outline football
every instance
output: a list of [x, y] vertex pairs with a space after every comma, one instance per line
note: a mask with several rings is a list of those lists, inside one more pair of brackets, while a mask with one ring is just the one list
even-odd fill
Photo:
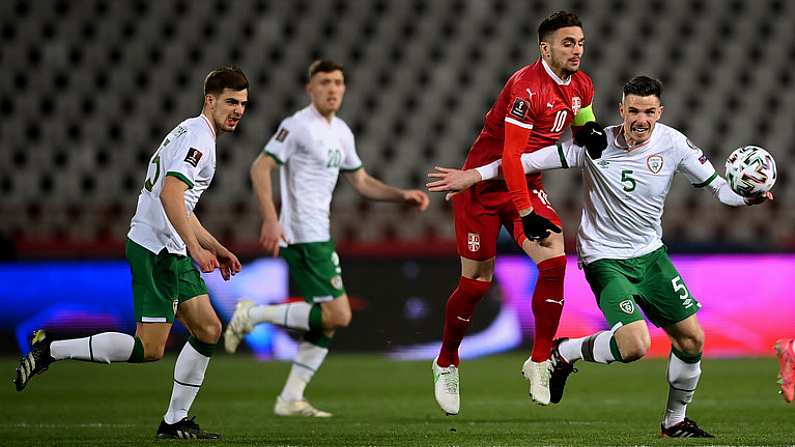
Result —
[[774, 185], [777, 177], [776, 164], [769, 152], [758, 146], [749, 145], [738, 148], [731, 153], [726, 162], [726, 179], [733, 191], [744, 197], [754, 197], [769, 191]]

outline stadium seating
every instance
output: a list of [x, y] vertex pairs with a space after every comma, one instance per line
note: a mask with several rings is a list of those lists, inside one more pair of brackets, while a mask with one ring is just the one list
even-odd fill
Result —
[[[45, 254], [60, 246], [84, 247], [79, 255], [104, 254], [123, 240], [150, 156], [165, 134], [180, 120], [200, 113], [202, 78], [211, 67], [229, 62], [240, 65], [252, 81], [251, 105], [236, 135], [219, 139], [217, 178], [201, 203], [200, 216], [208, 228], [241, 247], [254, 247], [260, 221], [248, 179], [248, 166], [282, 119], [308, 102], [303, 89], [305, 68], [320, 55], [343, 62], [348, 70], [348, 91], [341, 115], [356, 133], [359, 154], [369, 172], [394, 185], [421, 188], [432, 165], [460, 166], [488, 108], [511, 72], [537, 57], [536, 24], [554, 8], [569, 8], [581, 15], [588, 39], [583, 66], [597, 86], [596, 113], [602, 123], [616, 123], [620, 86], [633, 74], [650, 74], [665, 81], [663, 121], [680, 129], [707, 152], [720, 172], [730, 150], [746, 143], [767, 147], [778, 161], [777, 201], [755, 210], [734, 210], [723, 207], [706, 192], [691, 189], [683, 176], [674, 183], [664, 219], [666, 241], [677, 248], [694, 250], [737, 249], [781, 250], [795, 248], [795, 211], [790, 205], [795, 188], [787, 173], [795, 161], [795, 93], [791, 64], [795, 57], [795, 42], [791, 34], [795, 4], [784, 0], [745, 1], [737, 0], [567, 1], [445, 0], [423, 1], [357, 1], [261, 0], [213, 1], [9, 0], [0, 2], [0, 110], [4, 119], [0, 122], [0, 234], [18, 243], [23, 255]], [[365, 203], [347, 184], [337, 191], [332, 214], [334, 235], [340, 244], [429, 243], [449, 241], [454, 237], [449, 205], [437, 194], [427, 212], [419, 215], [393, 205]], [[556, 172], [545, 175], [548, 195], [564, 217], [569, 239], [574, 237], [581, 200], [580, 180], [574, 172]]]

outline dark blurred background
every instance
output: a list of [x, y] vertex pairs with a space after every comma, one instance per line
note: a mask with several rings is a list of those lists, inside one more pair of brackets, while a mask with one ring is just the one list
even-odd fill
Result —
[[[4, 118], [0, 124], [0, 252], [3, 258], [80, 257], [118, 257], [150, 156], [166, 133], [184, 118], [200, 113], [202, 77], [216, 64], [238, 63], [251, 79], [251, 106], [237, 133], [219, 140], [217, 177], [200, 204], [199, 215], [208, 227], [244, 254], [254, 255], [259, 219], [247, 176], [248, 166], [282, 119], [308, 103], [303, 88], [307, 64], [320, 56], [342, 61], [348, 72], [348, 92], [340, 115], [354, 130], [363, 165], [382, 180], [405, 187], [422, 187], [425, 174], [434, 164], [460, 167], [488, 109], [510, 73], [537, 58], [537, 24], [552, 11], [566, 8], [582, 16], [587, 40], [583, 69], [594, 79], [596, 115], [604, 123], [616, 123], [620, 86], [634, 74], [650, 74], [665, 82], [663, 121], [681, 130], [705, 150], [721, 173], [726, 156], [737, 146], [754, 143], [769, 149], [780, 169], [775, 202], [750, 210], [725, 208], [706, 192], [690, 188], [684, 177], [675, 182], [664, 216], [664, 238], [674, 251], [791, 251], [795, 246], [795, 211], [791, 206], [794, 188], [788, 174], [795, 155], [794, 133], [795, 91], [791, 66], [795, 56], [795, 4], [784, 0], [566, 1], [343, 1], [261, 0], [207, 1], [9, 0], [0, 2], [0, 109]], [[395, 206], [369, 203], [344, 184], [336, 194], [332, 216], [334, 236], [343, 253], [426, 252], [454, 254], [450, 207], [437, 194], [428, 212], [420, 215]], [[545, 184], [552, 202], [564, 218], [570, 245], [575, 234], [581, 200], [580, 178], [574, 171], [546, 174]]]

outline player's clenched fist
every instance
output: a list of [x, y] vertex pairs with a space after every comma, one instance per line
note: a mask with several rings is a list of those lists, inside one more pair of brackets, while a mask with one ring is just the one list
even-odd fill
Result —
[[525, 236], [532, 241], [540, 241], [545, 239], [549, 236], [550, 232], [560, 233], [561, 229], [545, 218], [532, 211], [530, 213], [521, 217]]

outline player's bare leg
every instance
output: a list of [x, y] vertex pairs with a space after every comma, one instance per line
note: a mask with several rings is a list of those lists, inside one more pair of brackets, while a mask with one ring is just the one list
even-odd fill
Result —
[[562, 233], [550, 233], [549, 237], [539, 242], [535, 242], [525, 239], [522, 244], [522, 248], [532, 259], [536, 264], [539, 272], [532, 300], [532, 307], [535, 323], [534, 345], [531, 355], [524, 363], [522, 369], [522, 374], [530, 383], [529, 394], [533, 401], [541, 405], [548, 405], [551, 401], [551, 397], [549, 383], [553, 367], [550, 356], [565, 300], [563, 294], [563, 282], [566, 264], [566, 259], [564, 249], [564, 241]]
[[458, 286], [453, 292], [448, 300], [445, 311], [445, 320], [442, 344], [439, 355], [432, 363], [432, 369], [434, 381], [434, 394], [438, 404], [445, 413], [449, 415], [459, 414], [460, 406], [459, 379], [458, 367], [459, 363], [458, 349], [469, 327], [474, 310], [477, 304], [487, 292], [491, 284], [494, 272], [495, 258], [480, 261], [461, 257], [461, 266], [462, 272]]
[[178, 356], [175, 367], [173, 388], [169, 406], [157, 431], [157, 438], [181, 438], [220, 439], [220, 435], [202, 430], [193, 418], [188, 418], [188, 413], [204, 379], [205, 373], [221, 334], [221, 323], [213, 309], [208, 295], [201, 295], [180, 303], [176, 316], [187, 328], [191, 335]]
[[787, 403], [791, 403], [795, 396], [795, 340], [783, 338], [776, 341], [774, 347], [779, 363], [779, 371], [777, 381], [780, 389], [779, 392]]

